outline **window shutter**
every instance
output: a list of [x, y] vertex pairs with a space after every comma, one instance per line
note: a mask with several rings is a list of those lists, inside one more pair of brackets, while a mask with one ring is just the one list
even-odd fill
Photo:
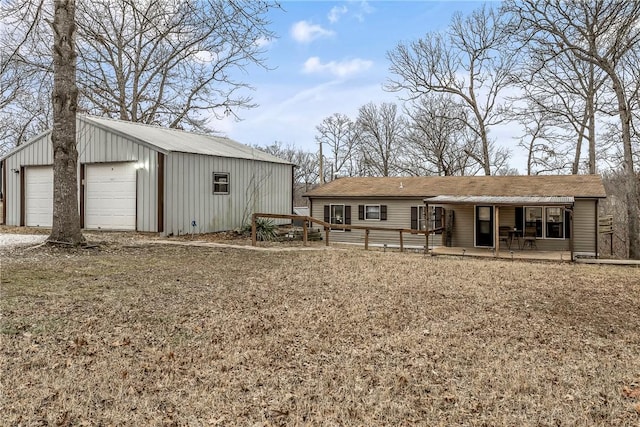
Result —
[[[434, 228], [438, 228], [442, 227], [443, 223], [443, 216], [444, 208], [440, 207], [435, 207], [434, 210]], [[442, 230], [438, 230], [437, 232], [436, 230], [436, 234], [442, 234]]]
[[[351, 225], [351, 206], [349, 205], [345, 205], [344, 210], [345, 221], [345, 225]], [[349, 232], [351, 231], [351, 229], [347, 229], [344, 231]]]
[[418, 207], [412, 205], [411, 210], [411, 224], [410, 228], [413, 230], [418, 230]]
[[564, 210], [564, 235], [565, 239], [567, 239], [571, 237], [571, 212], [568, 210]]
[[518, 230], [524, 231], [525, 226], [524, 225], [524, 208], [522, 207], [516, 207], [515, 210], [515, 224]]
[[329, 223], [330, 221], [330, 206], [328, 205], [324, 205], [324, 222]]
[[360, 220], [364, 220], [365, 210], [365, 206], [363, 205], [358, 205], [358, 219]]
[[387, 205], [381, 205], [380, 208], [380, 220], [385, 221], [387, 220]]

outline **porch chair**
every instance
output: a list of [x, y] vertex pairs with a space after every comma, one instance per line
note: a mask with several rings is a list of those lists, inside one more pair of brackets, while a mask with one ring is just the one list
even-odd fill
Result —
[[530, 249], [534, 249], [535, 247], [537, 250], [536, 239], [536, 227], [534, 226], [526, 226], [525, 229], [523, 237], [523, 249], [525, 249], [528, 245]]
[[506, 226], [500, 226], [499, 229], [499, 241], [500, 243], [504, 241], [505, 242], [508, 249], [510, 249], [511, 243], [511, 239], [509, 233], [510, 227]]

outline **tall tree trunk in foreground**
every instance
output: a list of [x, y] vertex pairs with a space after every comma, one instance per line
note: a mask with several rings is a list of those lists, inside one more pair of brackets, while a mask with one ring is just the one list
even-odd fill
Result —
[[75, 0], [54, 0], [53, 47], [54, 84], [52, 97], [53, 111], [53, 124], [52, 137], [54, 165], [53, 214], [52, 232], [48, 240], [52, 242], [61, 242], [78, 245], [85, 241], [80, 228], [80, 219], [78, 209], [77, 165], [78, 154], [76, 144], [76, 115], [78, 92], [76, 84], [75, 20]]

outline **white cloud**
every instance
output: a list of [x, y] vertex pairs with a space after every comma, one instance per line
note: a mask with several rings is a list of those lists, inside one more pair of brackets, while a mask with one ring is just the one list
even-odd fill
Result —
[[322, 63], [319, 57], [311, 57], [304, 62], [303, 72], [308, 74], [319, 73], [329, 73], [337, 77], [346, 77], [363, 71], [368, 69], [373, 65], [373, 61], [356, 58], [349, 60], [339, 61], [341, 62], [331, 61], [326, 63]]
[[335, 34], [333, 31], [325, 29], [319, 25], [313, 24], [304, 20], [294, 23], [291, 29], [291, 35], [296, 42], [305, 43], [309, 43], [314, 40], [319, 38], [326, 37], [330, 37]]
[[361, 22], [365, 21], [364, 20], [366, 15], [373, 13], [375, 10], [368, 2], [367, 0], [363, 0], [359, 2], [359, 10], [353, 15]]
[[327, 17], [330, 23], [336, 23], [340, 18], [340, 17], [348, 12], [348, 8], [344, 5], [342, 7], [336, 6], [333, 7], [330, 11]]

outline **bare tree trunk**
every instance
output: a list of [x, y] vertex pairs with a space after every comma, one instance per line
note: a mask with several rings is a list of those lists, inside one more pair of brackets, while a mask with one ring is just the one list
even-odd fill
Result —
[[627, 217], [628, 225], [629, 259], [640, 259], [640, 208], [638, 194], [638, 178], [634, 171], [633, 154], [631, 136], [631, 112], [627, 104], [623, 86], [621, 81], [614, 72], [608, 72], [613, 82], [613, 89], [616, 95], [618, 103], [618, 109], [622, 127], [623, 159], [624, 173], [626, 181]]
[[75, 0], [54, 0], [53, 43], [54, 85], [52, 98], [54, 123], [52, 133], [54, 165], [53, 216], [52, 231], [48, 241], [53, 242], [61, 242], [78, 245], [85, 241], [81, 231], [78, 208], [77, 163], [78, 154], [76, 146], [76, 113], [78, 92], [76, 84], [75, 20]]
[[589, 87], [586, 107], [589, 120], [589, 174], [596, 174], [596, 161], [595, 144], [596, 140], [595, 131], [595, 101], [596, 93], [595, 72], [594, 70], [595, 66], [593, 63], [589, 63]]

